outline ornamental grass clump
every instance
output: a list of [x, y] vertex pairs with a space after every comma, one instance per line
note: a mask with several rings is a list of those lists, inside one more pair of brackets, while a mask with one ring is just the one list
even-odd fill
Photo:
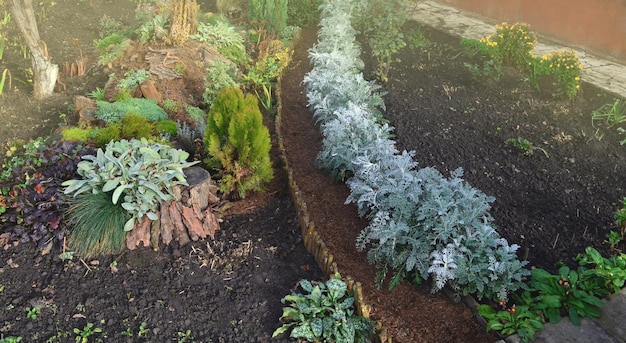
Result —
[[459, 294], [476, 294], [480, 297], [505, 299], [508, 294], [521, 286], [522, 277], [529, 274], [515, 254], [519, 246], [511, 245], [495, 231], [489, 211], [493, 199], [463, 181], [460, 168], [447, 178], [433, 168], [418, 169], [414, 152], [399, 152], [391, 139], [392, 129], [381, 118], [378, 109], [383, 108], [382, 95], [376, 93], [377, 88], [362, 79], [362, 62], [358, 56], [359, 47], [355, 40], [356, 33], [350, 26], [352, 2], [325, 1], [321, 6], [322, 14], [319, 42], [310, 50], [313, 69], [305, 78], [309, 103], [324, 135], [323, 151], [318, 155], [318, 165], [337, 177], [351, 176], [347, 182], [352, 192], [346, 201], [358, 204], [360, 215], [367, 217], [370, 222], [357, 238], [357, 247], [361, 250], [368, 249], [369, 260], [383, 267], [378, 282], [384, 279], [389, 267], [394, 273], [390, 286], [407, 277], [417, 281], [431, 279], [434, 292], [448, 285]]
[[182, 169], [192, 166], [198, 162], [186, 162], [189, 156], [187, 152], [156, 143], [148, 143], [147, 139], [135, 140], [130, 140], [113, 141], [106, 145], [105, 150], [98, 149], [95, 155], [86, 155], [78, 165], [77, 172], [82, 178], [65, 181], [62, 185], [67, 187], [63, 193], [75, 196], [85, 193], [110, 193], [112, 204], [118, 204], [130, 214], [130, 218], [125, 222], [123, 227], [124, 231], [131, 231], [136, 223], [145, 215], [151, 220], [158, 220], [157, 212], [160, 202], [173, 199], [173, 186], [187, 183]]
[[82, 193], [75, 197], [69, 199], [70, 206], [66, 214], [68, 218], [68, 224], [72, 229], [69, 238], [69, 248], [76, 254], [85, 258], [89, 258], [104, 254], [113, 254], [118, 253], [123, 249], [125, 241], [126, 235], [124, 228], [125, 223], [130, 219], [130, 214], [121, 206], [121, 202], [116, 204], [112, 202], [110, 193], [100, 192], [98, 193]]

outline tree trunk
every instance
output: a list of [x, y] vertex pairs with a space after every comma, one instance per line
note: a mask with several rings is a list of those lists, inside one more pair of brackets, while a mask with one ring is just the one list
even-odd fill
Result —
[[52, 63], [48, 53], [46, 43], [40, 39], [35, 14], [31, 0], [11, 0], [10, 5], [10, 10], [20, 31], [26, 42], [30, 50], [34, 76], [33, 81], [33, 85], [34, 89], [33, 94], [36, 99], [41, 99], [53, 93], [58, 74], [59, 69], [58, 65]]

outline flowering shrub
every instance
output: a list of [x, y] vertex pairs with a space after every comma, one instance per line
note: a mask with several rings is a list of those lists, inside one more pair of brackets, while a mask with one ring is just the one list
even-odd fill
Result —
[[493, 46], [496, 54], [493, 57], [497, 59], [503, 64], [513, 66], [520, 69], [525, 68], [528, 62], [532, 57], [532, 51], [535, 47], [537, 40], [535, 34], [531, 32], [528, 25], [517, 23], [510, 25], [503, 23], [499, 25], [495, 25], [496, 33], [483, 38], [479, 41], [489, 46]]
[[461, 40], [461, 45], [465, 47], [470, 57], [479, 55], [487, 58], [482, 69], [472, 64], [466, 64], [469, 70], [475, 73], [482, 73], [499, 81], [501, 66], [505, 65], [514, 67], [523, 72], [528, 72], [530, 82], [533, 86], [538, 87], [538, 81], [540, 77], [552, 75], [556, 77], [556, 87], [569, 98], [574, 97], [580, 88], [580, 78], [582, 66], [575, 51], [566, 51], [562, 50], [551, 52], [539, 58], [532, 53], [537, 41], [536, 35], [530, 31], [528, 25], [519, 23], [511, 25], [503, 23], [495, 26], [496, 32], [478, 40], [465, 38]]
[[583, 67], [579, 60], [578, 55], [573, 50], [563, 51], [565, 50], [560, 50], [541, 56], [541, 62], [548, 67], [545, 68], [548, 72], [556, 77], [558, 88], [565, 93], [568, 98], [574, 97], [578, 92], [580, 88], [580, 78]]

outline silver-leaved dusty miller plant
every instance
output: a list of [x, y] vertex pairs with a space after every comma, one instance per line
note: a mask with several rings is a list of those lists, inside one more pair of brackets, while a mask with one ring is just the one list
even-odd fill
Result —
[[309, 104], [324, 135], [323, 148], [317, 159], [318, 166], [325, 169], [338, 178], [350, 177], [347, 182], [351, 192], [345, 203], [357, 203], [360, 215], [369, 218], [369, 224], [360, 234], [356, 241], [358, 250], [367, 250], [370, 261], [394, 269], [395, 278], [412, 275], [433, 280], [433, 292], [449, 286], [460, 294], [472, 294], [502, 299], [521, 286], [522, 277], [529, 274], [515, 254], [519, 246], [511, 245], [495, 231], [489, 211], [493, 199], [464, 182], [460, 167], [447, 179], [433, 168], [418, 169], [414, 152], [399, 152], [390, 138], [393, 129], [381, 120], [380, 110], [385, 108], [377, 85], [363, 79], [360, 47], [356, 40], [356, 32], [351, 25], [351, 12], [359, 2], [352, 0], [325, 0], [321, 6], [322, 16], [318, 43], [309, 51], [313, 68], [304, 78]]

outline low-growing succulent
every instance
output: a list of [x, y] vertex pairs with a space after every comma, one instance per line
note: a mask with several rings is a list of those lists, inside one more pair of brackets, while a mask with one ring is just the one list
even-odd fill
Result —
[[145, 139], [139, 140], [123, 140], [109, 143], [104, 150], [98, 149], [95, 155], [86, 155], [78, 165], [77, 171], [81, 178], [65, 181], [62, 185], [67, 187], [64, 192], [75, 196], [85, 192], [97, 193], [102, 192], [111, 192], [111, 200], [115, 205], [121, 200], [121, 206], [131, 214], [131, 218], [124, 224], [124, 231], [131, 231], [136, 221], [145, 215], [151, 220], [157, 220], [156, 213], [161, 201], [173, 199], [172, 187], [179, 184], [186, 184], [183, 169], [198, 163], [186, 161], [189, 156], [187, 152], [156, 143], [150, 143]]

